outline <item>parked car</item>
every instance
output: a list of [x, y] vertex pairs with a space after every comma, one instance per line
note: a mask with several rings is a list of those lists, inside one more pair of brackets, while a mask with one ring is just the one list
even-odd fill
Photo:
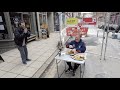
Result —
[[[114, 32], [118, 33], [120, 29], [120, 25], [119, 27], [117, 24], [109, 24], [109, 30], [110, 32]], [[104, 26], [105, 28], [105, 32], [107, 32], [108, 26], [108, 24], [106, 24], [106, 28], [105, 25], [102, 25], [98, 28], [103, 29], [104, 29]]]

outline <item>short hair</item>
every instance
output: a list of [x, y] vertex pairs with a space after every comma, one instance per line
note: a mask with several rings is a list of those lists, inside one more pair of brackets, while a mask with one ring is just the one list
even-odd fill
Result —
[[82, 37], [82, 34], [80, 33], [75, 34], [78, 35], [80, 37]]
[[20, 24], [22, 23], [26, 23], [23, 21], [19, 21], [18, 26], [22, 25]]

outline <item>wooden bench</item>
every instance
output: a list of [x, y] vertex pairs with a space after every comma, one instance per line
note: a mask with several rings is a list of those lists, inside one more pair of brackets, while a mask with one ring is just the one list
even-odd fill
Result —
[[35, 40], [36, 40], [36, 35], [33, 35], [33, 34], [29, 37], [28, 38], [28, 42]]

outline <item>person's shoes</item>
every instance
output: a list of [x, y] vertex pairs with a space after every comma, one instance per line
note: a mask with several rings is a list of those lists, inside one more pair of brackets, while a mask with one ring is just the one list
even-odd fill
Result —
[[23, 62], [23, 64], [28, 64], [25, 62]]
[[73, 70], [69, 68], [66, 70], [65, 69], [65, 73], [69, 73]]
[[72, 76], [75, 76], [75, 71], [73, 70]]
[[31, 59], [26, 59], [26, 61], [31, 61]]

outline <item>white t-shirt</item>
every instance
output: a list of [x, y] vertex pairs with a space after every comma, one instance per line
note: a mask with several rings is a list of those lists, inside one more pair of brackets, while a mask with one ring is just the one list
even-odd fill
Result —
[[25, 39], [24, 37], [22, 46], [25, 46]]
[[[24, 37], [22, 46], [25, 46], [25, 39]], [[24, 31], [24, 33], [27, 33], [27, 27]]]

